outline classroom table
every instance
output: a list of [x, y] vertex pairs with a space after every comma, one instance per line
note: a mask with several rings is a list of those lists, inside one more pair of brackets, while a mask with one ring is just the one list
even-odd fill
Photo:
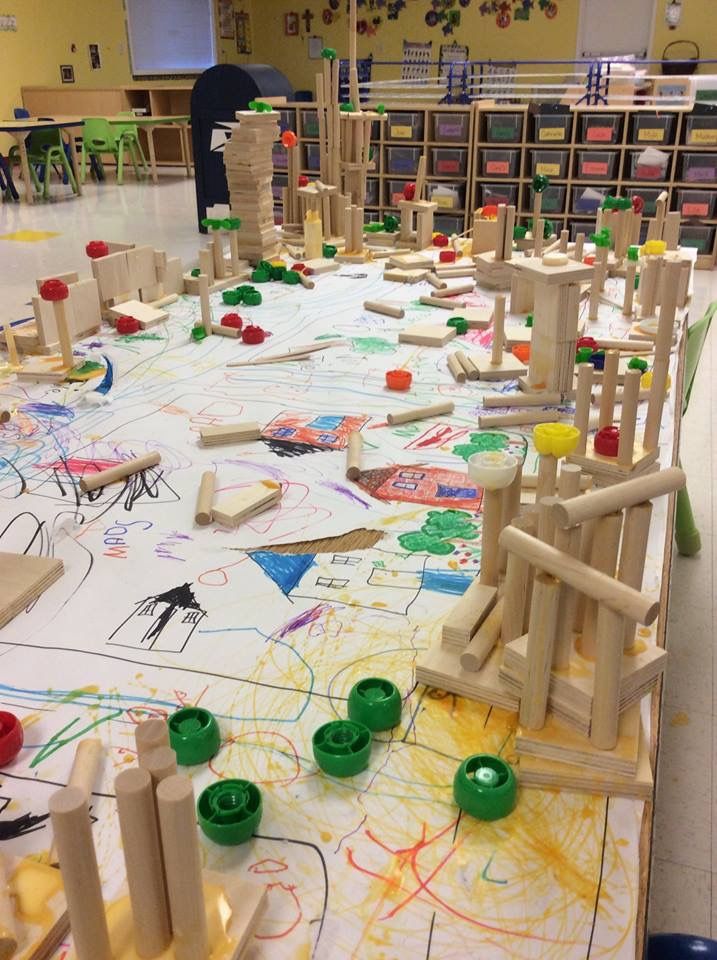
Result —
[[[52, 119], [38, 119], [4, 120], [0, 121], [0, 133], [6, 133], [14, 138], [19, 148], [22, 174], [25, 187], [24, 194], [25, 202], [32, 205], [35, 201], [27, 153], [26, 140], [34, 130], [47, 129], [57, 129], [64, 131], [83, 126], [85, 120], [77, 117], [59, 116]], [[70, 159], [77, 186], [78, 195], [82, 193], [76, 154], [72, 137], [70, 137]]]
[[155, 129], [170, 128], [177, 129], [179, 133], [179, 140], [182, 160], [185, 166], [187, 176], [192, 176], [190, 147], [189, 140], [189, 115], [163, 115], [159, 116], [147, 115], [138, 115], [131, 118], [126, 116], [110, 116], [106, 117], [110, 124], [135, 124], [145, 130], [147, 138], [151, 173], [153, 183], [158, 184], [158, 178], [154, 139], [154, 133]]
[[[240, 307], [244, 319], [272, 334], [258, 347], [215, 335], [195, 343], [189, 334], [200, 315], [197, 298], [184, 297], [168, 307], [169, 320], [133, 338], [102, 330], [102, 353], [114, 370], [114, 381], [102, 404], [91, 402], [94, 385], [0, 385], [0, 403], [15, 412], [0, 431], [0, 494], [9, 520], [2, 537], [3, 550], [41, 552], [64, 559], [65, 575], [34, 604], [0, 631], [3, 702], [25, 722], [25, 746], [15, 763], [0, 772], [0, 795], [12, 801], [13, 817], [41, 816], [56, 785], [66, 782], [78, 737], [100, 736], [108, 758], [91, 802], [106, 897], [118, 894], [123, 878], [112, 777], [134, 759], [134, 727], [146, 716], [165, 716], [181, 705], [204, 706], [218, 716], [223, 744], [211, 764], [185, 768], [198, 793], [217, 778], [240, 777], [260, 784], [265, 814], [253, 840], [233, 851], [202, 840], [207, 869], [232, 870], [269, 888], [269, 911], [252, 946], [257, 958], [502, 957], [526, 960], [637, 957], [644, 934], [652, 802], [522, 787], [514, 814], [491, 824], [458, 813], [450, 785], [460, 759], [477, 752], [497, 753], [514, 762], [516, 714], [413, 684], [414, 660], [432, 641], [461, 590], [480, 569], [479, 512], [465, 506], [466, 458], [478, 442], [477, 414], [492, 383], [452, 381], [445, 359], [456, 346], [487, 350], [492, 331], [472, 330], [443, 349], [397, 344], [398, 331], [413, 321], [445, 322], [446, 313], [417, 303], [431, 287], [387, 283], [378, 263], [351, 265], [318, 277], [313, 291], [277, 282], [261, 284], [262, 305]], [[368, 771], [341, 781], [318, 773], [312, 754], [312, 733], [326, 721], [344, 717], [349, 688], [365, 676], [385, 676], [397, 683], [404, 702], [400, 726], [375, 736]], [[217, 500], [263, 478], [282, 484], [281, 505], [235, 529], [193, 524], [200, 475], [215, 472]], [[672, 502], [655, 500], [643, 591], [666, 600], [671, 549]], [[161, 451], [161, 466], [87, 496], [79, 490], [81, 476], [153, 450]], [[660, 437], [663, 466], [676, 460], [684, 336], [671, 361], [672, 385]], [[197, 442], [200, 426], [257, 420], [263, 440], [206, 449]], [[592, 335], [625, 338], [629, 326], [620, 313], [622, 280], [609, 278]], [[341, 341], [305, 361], [228, 368], [227, 362], [276, 354], [324, 337]], [[463, 511], [451, 533], [453, 551], [424, 549], [419, 532], [427, 522], [447, 521], [446, 501]], [[389, 428], [385, 414], [440, 400], [455, 401], [453, 415]], [[7, 856], [37, 855], [49, 846], [47, 826], [16, 830], [4, 846]], [[499, 431], [533, 474], [538, 464], [530, 427]], [[365, 440], [361, 479], [346, 480], [346, 432], [359, 427]], [[405, 321], [366, 312], [361, 305], [374, 298], [403, 304]], [[410, 393], [388, 392], [384, 373], [398, 367], [413, 372]], [[658, 696], [641, 704], [655, 750]], [[465, 298], [470, 306], [487, 307], [494, 297], [478, 289]], [[230, 310], [218, 292], [210, 297], [215, 322]], [[664, 614], [649, 632], [664, 641]], [[92, 349], [89, 342], [74, 346], [78, 359]]]

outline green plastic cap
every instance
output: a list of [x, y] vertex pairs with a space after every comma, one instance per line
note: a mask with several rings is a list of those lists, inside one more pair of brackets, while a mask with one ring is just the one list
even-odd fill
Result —
[[300, 283], [300, 277], [298, 272], [294, 270], [285, 270], [283, 276], [283, 282], [290, 285], [296, 285]]
[[262, 304], [262, 297], [261, 293], [253, 288], [250, 288], [243, 292], [243, 302], [247, 305], [255, 306]]
[[262, 801], [260, 789], [253, 782], [241, 779], [228, 779], [213, 783], [200, 794], [197, 803], [197, 815], [200, 828], [209, 839], [218, 844], [227, 846], [240, 844], [247, 841], [256, 832], [262, 815]]
[[258, 268], [253, 270], [251, 274], [251, 279], [253, 283], [263, 283], [271, 281], [271, 276], [270, 271]]
[[193, 268], [189, 274], [193, 277], [197, 277], [200, 275], [201, 271], [199, 267], [195, 268]]
[[627, 255], [628, 259], [632, 261], [639, 261], [639, 246], [635, 245], [628, 246]]
[[222, 292], [222, 300], [224, 304], [235, 306], [241, 303], [242, 295], [236, 290], [226, 290]]
[[337, 247], [332, 244], [324, 243], [322, 246], [322, 256], [325, 258], [331, 259], [336, 256], [337, 252]]
[[521, 240], [526, 238], [527, 232], [528, 227], [519, 225], [514, 227], [513, 232], [513, 240]]
[[283, 265], [279, 266], [271, 266], [271, 280], [275, 280], [279, 281], [283, 280], [286, 269]]
[[537, 174], [533, 177], [532, 186], [535, 193], [543, 193], [550, 183], [548, 176]]
[[386, 232], [390, 232], [392, 233], [398, 231], [399, 227], [399, 221], [397, 217], [389, 214], [384, 217], [383, 225]]
[[533, 314], [532, 313], [528, 313], [526, 317], [525, 324], [526, 328], [532, 328], [534, 320]]
[[192, 328], [191, 333], [191, 337], [195, 342], [199, 342], [206, 338], [207, 333], [202, 325], [197, 325]]
[[220, 744], [220, 734], [218, 724], [212, 713], [200, 707], [188, 707], [179, 710], [170, 716], [168, 721], [170, 745], [177, 755], [177, 763], [182, 766], [189, 766], [207, 762], [218, 752]]
[[340, 104], [340, 112], [355, 112], [353, 103], [349, 100], [348, 102]]
[[646, 360], [640, 357], [631, 357], [627, 364], [628, 369], [637, 369], [644, 373], [648, 368], [648, 364]]
[[576, 363], [587, 363], [591, 362], [593, 351], [591, 347], [587, 346], [588, 347], [581, 347], [577, 348], [576, 355]]
[[399, 691], [393, 682], [383, 678], [367, 677], [356, 683], [350, 691], [348, 701], [348, 716], [351, 721], [365, 726], [372, 732], [388, 730], [400, 723], [402, 703]]
[[324, 47], [321, 52], [321, 58], [326, 59], [333, 60], [337, 58], [337, 53], [335, 49], [328, 47]]
[[317, 764], [321, 770], [332, 776], [341, 778], [356, 775], [368, 767], [371, 748], [371, 732], [366, 725], [351, 720], [339, 720], [326, 723], [317, 729], [312, 738], [313, 753]]
[[477, 754], [464, 759], [455, 774], [453, 787], [454, 799], [460, 809], [478, 819], [488, 821], [500, 819], [510, 814], [515, 807], [517, 798], [517, 781], [511, 766], [498, 756], [488, 754]]
[[447, 326], [455, 328], [458, 335], [465, 335], [468, 330], [468, 322], [466, 318], [459, 317], [448, 318]]

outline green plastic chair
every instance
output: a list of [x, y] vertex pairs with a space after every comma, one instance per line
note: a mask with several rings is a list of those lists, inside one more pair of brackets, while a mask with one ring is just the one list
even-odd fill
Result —
[[77, 185], [73, 171], [64, 149], [64, 143], [60, 129], [34, 129], [27, 145], [28, 159], [35, 188], [39, 190], [39, 183], [34, 167], [44, 167], [42, 188], [43, 198], [48, 199], [52, 167], [57, 164], [62, 167], [72, 188], [74, 193], [77, 193]]
[[[111, 124], [111, 129], [117, 140], [123, 139], [128, 148], [131, 153], [133, 152], [141, 164], [143, 175], [148, 176], [148, 166], [139, 137], [138, 126], [136, 122], [131, 122], [126, 124]], [[117, 115], [123, 117], [127, 117], [133, 120], [135, 115], [130, 111], [120, 111]]]
[[[127, 144], [122, 137], [116, 138], [108, 121], [104, 118], [84, 118], [81, 155], [80, 180], [82, 184], [86, 180], [87, 156], [94, 156], [99, 164], [100, 169], [104, 170], [102, 162], [103, 155], [110, 155], [115, 159], [117, 166], [117, 183], [121, 185], [123, 180], [124, 157]], [[130, 149], [129, 154], [136, 176], [139, 180], [139, 172], [135, 156]]]
[[[704, 344], [708, 335], [713, 317], [717, 309], [717, 301], [711, 303], [701, 320], [688, 328], [685, 361], [684, 388], [682, 410], [682, 417], [686, 413]], [[701, 550], [701, 539], [699, 531], [696, 526], [687, 487], [685, 487], [677, 492], [675, 520], [675, 539], [679, 554], [685, 556], [693, 556]]]

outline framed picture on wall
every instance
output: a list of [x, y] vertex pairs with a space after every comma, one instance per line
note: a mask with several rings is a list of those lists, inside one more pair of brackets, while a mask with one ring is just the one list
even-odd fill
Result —
[[89, 44], [88, 49], [90, 64], [92, 70], [96, 70], [101, 68], [101, 64], [100, 49], [98, 44]]
[[252, 50], [251, 40], [250, 17], [250, 13], [243, 11], [239, 11], [235, 13], [236, 33], [236, 51], [240, 54], [251, 54]]
[[62, 83], [75, 83], [74, 71], [74, 67], [71, 65], [60, 65], [61, 79]]
[[233, 4], [233, 0], [218, 0], [219, 18], [219, 31], [221, 39], [235, 39], [235, 25]]
[[285, 36], [299, 36], [299, 14], [296, 12], [289, 12], [284, 15], [284, 20]]

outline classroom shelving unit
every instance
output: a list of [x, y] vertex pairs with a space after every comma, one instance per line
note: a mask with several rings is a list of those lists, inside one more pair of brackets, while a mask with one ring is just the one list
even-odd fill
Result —
[[[435, 229], [460, 234], [471, 226], [473, 211], [486, 203], [515, 202], [519, 223], [527, 223], [532, 211], [531, 185], [534, 172], [548, 174], [552, 185], [543, 200], [543, 215], [553, 220], [556, 230], [569, 229], [571, 234], [594, 231], [596, 213], [579, 209], [585, 191], [643, 197], [646, 217], [651, 215], [658, 193], [667, 190], [670, 208], [682, 210], [681, 244], [698, 247], [697, 268], [712, 269], [717, 255], [717, 115], [670, 109], [560, 106], [559, 112], [537, 112], [527, 104], [498, 105], [486, 100], [469, 105], [401, 105], [387, 108], [388, 120], [373, 127], [374, 165], [367, 180], [366, 220], [377, 220], [397, 211], [396, 203], [404, 184], [413, 180], [419, 155], [427, 153], [427, 193], [439, 202]], [[281, 111], [281, 127], [297, 133], [302, 174], [318, 176], [318, 127], [315, 103], [288, 103]], [[287, 163], [284, 149], [276, 144], [274, 194], [278, 206], [286, 177], [281, 165]], [[649, 147], [663, 154], [664, 169], [632, 160]]]

